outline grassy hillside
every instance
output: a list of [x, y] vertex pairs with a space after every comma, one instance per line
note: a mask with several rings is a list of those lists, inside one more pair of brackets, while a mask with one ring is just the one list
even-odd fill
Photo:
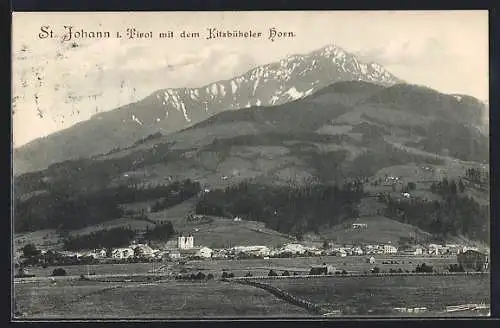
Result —
[[[255, 107], [223, 112], [182, 131], [169, 135], [158, 134], [140, 140], [131, 146], [88, 159], [68, 161], [51, 165], [47, 170], [21, 175], [15, 179], [16, 230], [20, 232], [45, 228], [79, 230], [90, 226], [94, 229], [116, 222], [144, 227], [155, 222], [170, 220], [179, 231], [191, 231], [195, 227], [183, 221], [196, 204], [194, 200], [185, 201], [201, 189], [220, 190], [247, 182], [259, 185], [299, 188], [314, 185], [341, 185], [350, 180], [363, 181], [366, 193], [390, 192], [400, 196], [401, 188], [372, 183], [388, 176], [399, 176], [404, 183], [415, 182], [414, 196], [432, 201], [441, 199], [429, 191], [430, 184], [445, 177], [464, 176], [467, 169], [474, 168], [487, 169], [488, 139], [470, 124], [464, 123], [465, 118], [473, 119], [479, 110], [478, 104], [467, 98], [461, 101], [454, 97], [416, 86], [404, 85], [386, 88], [365, 83], [352, 82], [333, 85], [303, 99], [275, 107]], [[200, 239], [207, 243], [222, 243], [233, 235], [238, 243], [245, 239], [258, 241], [264, 235], [244, 226], [215, 220], [205, 233], [200, 231]], [[139, 221], [133, 216], [174, 196], [162, 188], [186, 179], [192, 179], [198, 186], [195, 190]], [[317, 219], [312, 208], [303, 210], [301, 219], [289, 214], [280, 226], [288, 226], [287, 220], [296, 220], [294, 229], [303, 230]], [[488, 190], [471, 185], [464, 192], [476, 199], [485, 198], [483, 205], [488, 203]], [[383, 209], [377, 204], [360, 200], [360, 206], [372, 216], [379, 215]], [[258, 217], [253, 213], [250, 220], [268, 222], [268, 217]], [[270, 224], [269, 227], [289, 234], [289, 230]], [[268, 205], [275, 208], [284, 205], [275, 199], [277, 203]], [[282, 237], [271, 236], [270, 244]], [[316, 230], [322, 226], [314, 224]], [[452, 212], [449, 219], [455, 219]]]
[[[412, 237], [423, 242], [431, 240], [431, 235], [411, 225], [401, 223], [382, 216], [374, 216], [372, 217], [362, 217], [357, 220], [352, 220], [328, 229], [321, 230], [320, 235], [324, 238], [340, 244], [378, 243], [391, 243], [397, 246], [401, 237], [405, 238]], [[365, 229], [356, 229], [352, 228], [352, 223], [365, 223], [369, 226]]]

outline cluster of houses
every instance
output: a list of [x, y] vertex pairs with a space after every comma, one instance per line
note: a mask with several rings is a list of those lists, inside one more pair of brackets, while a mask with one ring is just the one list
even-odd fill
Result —
[[[103, 249], [81, 252], [58, 252], [63, 256], [77, 258], [83, 257], [106, 260], [125, 260], [139, 257], [152, 260], [170, 260], [191, 259], [195, 258], [202, 259], [266, 258], [279, 258], [301, 256], [341, 256], [339, 257], [369, 255], [403, 255], [424, 256], [469, 254], [465, 258], [464, 263], [468, 261], [478, 261], [476, 254], [483, 254], [476, 248], [450, 244], [446, 245], [430, 244], [426, 246], [414, 245], [399, 248], [389, 243], [385, 244], [350, 245], [328, 245], [321, 248], [308, 246], [298, 243], [290, 243], [278, 248], [271, 248], [259, 245], [247, 246], [236, 246], [228, 248], [214, 249], [203, 246], [195, 246], [193, 235], [184, 236], [180, 235], [175, 243], [161, 249], [152, 247], [146, 244], [134, 243], [126, 247], [109, 250]], [[489, 262], [483, 258], [481, 266]]]

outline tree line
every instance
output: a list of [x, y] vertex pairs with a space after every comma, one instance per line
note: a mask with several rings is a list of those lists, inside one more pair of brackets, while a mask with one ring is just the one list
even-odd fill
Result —
[[150, 230], [148, 226], [143, 236], [143, 239], [147, 241], [166, 241], [173, 237], [176, 233], [172, 223], [168, 220], [166, 223], [155, 225], [153, 229]]
[[237, 185], [228, 187], [224, 190], [216, 190], [205, 194], [196, 204], [196, 214], [221, 216], [231, 218], [239, 216], [246, 220], [265, 222], [267, 227], [285, 233], [294, 235], [300, 239], [305, 232], [318, 232], [322, 226], [331, 226], [341, 223], [343, 220], [358, 216], [357, 205], [364, 195], [363, 184], [359, 179], [345, 182], [342, 186], [319, 184], [295, 187], [291, 186], [271, 186], [258, 184], [250, 182], [242, 182]]
[[[121, 247], [129, 245], [132, 240], [136, 239], [137, 235], [137, 231], [133, 230], [129, 227], [117, 227], [115, 228], [107, 229], [91, 232], [90, 234], [71, 236], [66, 237], [63, 241], [63, 246], [65, 250], [71, 250], [73, 251], [85, 249], [100, 249], [104, 248], [109, 249], [115, 247]], [[147, 227], [145, 232], [140, 239], [143, 241], [166, 241], [173, 237], [176, 233], [172, 223], [169, 221], [156, 225], [151, 229]]]
[[72, 236], [71, 235], [64, 239], [63, 244], [64, 249], [73, 251], [85, 249], [108, 248], [118, 247], [127, 245], [136, 237], [136, 232], [126, 227], [118, 227], [114, 228], [96, 231], [89, 234]]
[[72, 230], [123, 217], [125, 213], [119, 205], [130, 203], [146, 201], [154, 199], [163, 199], [156, 205], [155, 210], [164, 209], [176, 205], [197, 194], [201, 189], [200, 184], [189, 179], [181, 181], [176, 181], [171, 184], [145, 188], [140, 188], [136, 185], [126, 185], [96, 190], [90, 193], [82, 194], [75, 194], [69, 190], [59, 189], [24, 200], [17, 199], [14, 203], [15, 232], [33, 231], [43, 229], [49, 229]]
[[423, 230], [434, 234], [442, 238], [449, 236], [455, 236], [462, 235], [474, 240], [478, 240], [489, 242], [489, 206], [480, 204], [473, 198], [464, 194], [465, 187], [462, 187], [463, 183], [459, 179], [458, 185], [454, 180], [449, 181], [445, 178], [431, 186], [432, 191], [441, 195], [441, 200], [428, 201], [417, 197], [407, 200], [402, 200], [386, 195], [378, 198], [388, 205], [385, 211], [386, 216], [393, 219], [419, 227]]

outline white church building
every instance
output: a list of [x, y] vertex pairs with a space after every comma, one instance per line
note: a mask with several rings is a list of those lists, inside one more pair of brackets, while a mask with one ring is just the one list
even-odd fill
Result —
[[192, 235], [186, 236], [181, 235], [181, 236], [178, 237], [178, 248], [181, 249], [190, 249], [194, 248], [194, 238]]
[[195, 247], [194, 244], [194, 238], [190, 233], [188, 236], [180, 235], [177, 239], [177, 248], [166, 249], [170, 259], [174, 259], [190, 257], [208, 258], [212, 258], [212, 249], [203, 246], [199, 246]]

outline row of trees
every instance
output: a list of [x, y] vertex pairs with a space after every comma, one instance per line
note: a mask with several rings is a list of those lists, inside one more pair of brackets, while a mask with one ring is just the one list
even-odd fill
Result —
[[200, 183], [189, 179], [179, 182], [175, 182], [170, 185], [170, 190], [166, 196], [162, 199], [155, 202], [151, 207], [151, 212], [157, 212], [171, 207], [175, 205], [179, 204], [192, 197], [198, 194], [201, 190]]
[[[119, 247], [129, 245], [132, 240], [136, 238], [137, 231], [132, 230], [130, 227], [118, 227], [114, 228], [96, 231], [85, 235], [67, 236], [64, 240], [64, 249], [69, 250], [93, 249], [102, 248], [109, 249], [115, 247]], [[155, 225], [151, 230], [148, 225], [142, 237], [142, 240], [147, 241], [166, 241], [176, 234], [173, 224], [169, 220], [164, 223]]]
[[127, 245], [134, 239], [136, 232], [126, 227], [117, 227], [93, 232], [85, 235], [69, 236], [63, 241], [64, 249], [69, 250], [93, 249], [98, 248], [109, 248]]
[[111, 201], [105, 197], [99, 199], [99, 195], [74, 197], [69, 195], [49, 194], [31, 198], [25, 201], [16, 201], [14, 210], [15, 222], [14, 228], [16, 232], [34, 231], [42, 229], [76, 229], [99, 223], [105, 220], [110, 220], [122, 217], [124, 213], [117, 203]]
[[488, 172], [483, 172], [479, 169], [477, 168], [468, 168], [466, 171], [466, 178], [472, 182], [480, 184], [484, 182], [488, 183], [489, 181], [489, 176]]
[[197, 275], [193, 273], [189, 275], [188, 274], [180, 275], [176, 276], [175, 280], [186, 280], [195, 281], [212, 280], [214, 279], [214, 275], [211, 273], [210, 273], [207, 275], [206, 275], [200, 271]]
[[454, 179], [449, 180], [446, 178], [444, 178], [440, 181], [436, 182], [432, 182], [431, 186], [430, 187], [431, 192], [439, 194], [443, 196], [451, 195], [454, 196], [458, 194], [459, 193], [464, 193], [465, 189], [466, 189], [465, 185], [461, 179], [458, 180], [458, 184]]
[[147, 241], [164, 241], [168, 240], [173, 236], [177, 233], [176, 232], [174, 228], [172, 223], [170, 221], [166, 221], [168, 222], [162, 224], [156, 225], [150, 231], [149, 226], [148, 226], [143, 236], [143, 239]]
[[68, 230], [77, 229], [122, 217], [126, 214], [119, 204], [133, 203], [161, 198], [165, 198], [156, 205], [155, 210], [164, 209], [176, 205], [197, 194], [201, 189], [200, 184], [188, 179], [183, 181], [177, 181], [167, 185], [145, 188], [140, 188], [136, 185], [121, 186], [96, 190], [86, 194], [74, 194], [69, 190], [58, 189], [42, 195], [32, 197], [25, 201], [17, 200], [15, 204], [15, 232], [33, 231], [43, 229], [57, 229]]
[[358, 181], [345, 182], [341, 187], [321, 184], [297, 187], [287, 186], [269, 186], [245, 182], [229, 187], [224, 191], [216, 190], [206, 194], [197, 202], [196, 213], [206, 215], [212, 215], [230, 217], [239, 216], [247, 220], [251, 220], [265, 222], [268, 227], [283, 233], [292, 234], [300, 238], [304, 233], [312, 231], [317, 233], [320, 227], [327, 225], [333, 226], [340, 223], [345, 219], [357, 216], [357, 205], [364, 194], [362, 182]]
[[151, 134], [147, 136], [136, 141], [133, 145], [134, 146], [136, 146], [145, 143], [145, 142], [159, 138], [163, 136], [161, 132], [156, 132], [158, 133]]

